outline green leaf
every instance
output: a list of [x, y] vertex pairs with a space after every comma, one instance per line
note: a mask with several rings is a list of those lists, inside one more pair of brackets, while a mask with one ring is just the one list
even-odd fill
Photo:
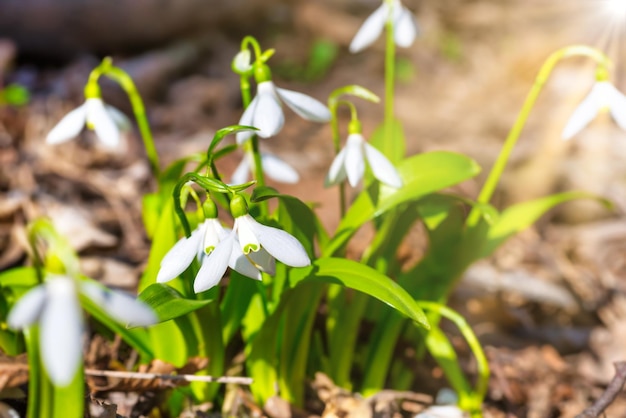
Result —
[[529, 227], [538, 219], [549, 210], [560, 204], [574, 200], [581, 199], [593, 199], [598, 201], [608, 208], [613, 207], [611, 202], [599, 196], [584, 192], [576, 191], [571, 191], [545, 197], [511, 206], [503, 211], [497, 220], [491, 227], [488, 232], [487, 241], [483, 250], [482, 256], [485, 257], [492, 253], [500, 244], [513, 235]]
[[212, 302], [212, 300], [200, 300], [186, 299], [175, 289], [167, 285], [160, 283], [154, 283], [146, 288], [138, 295], [138, 299], [147, 304], [156, 314], [161, 322], [176, 318], [201, 308]]
[[480, 172], [480, 168], [475, 161], [463, 155], [444, 151], [439, 151], [416, 155], [405, 160], [398, 165], [398, 169], [405, 185], [397, 189], [375, 182], [360, 194], [350, 208], [341, 222], [334, 237], [323, 254], [330, 255], [343, 246], [357, 230], [366, 222], [403, 203], [417, 200], [429, 194], [459, 183], [476, 175]]
[[[385, 122], [382, 124], [375, 130], [370, 139], [370, 144], [377, 148], [379, 150], [390, 160], [392, 164], [396, 165], [403, 159], [406, 154], [406, 142], [402, 125], [399, 120], [394, 118], [389, 122], [392, 126], [387, 126]], [[386, 140], [386, 132], [389, 128], [392, 140]]]
[[26, 290], [39, 284], [39, 281], [35, 267], [16, 267], [0, 273], [0, 287], [17, 288], [22, 288]]
[[385, 275], [370, 267], [348, 259], [324, 257], [314, 261], [311, 267], [293, 270], [289, 281], [293, 287], [301, 282], [316, 282], [338, 284], [367, 294], [385, 303], [413, 321], [418, 325], [429, 330], [429, 325], [424, 313], [414, 300], [402, 287]]

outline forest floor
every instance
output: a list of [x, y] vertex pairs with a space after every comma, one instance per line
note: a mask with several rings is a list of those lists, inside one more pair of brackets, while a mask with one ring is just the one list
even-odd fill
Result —
[[[492, 372], [485, 417], [572, 417], [597, 400], [614, 374], [613, 362], [626, 360], [626, 134], [608, 119], [595, 121], [572, 141], [563, 142], [559, 136], [566, 119], [594, 82], [593, 65], [573, 59], [559, 66], [548, 81], [509, 164], [494, 203], [499, 207], [564, 190], [585, 190], [610, 199], [616, 206], [610, 211], [593, 201], [569, 203], [546, 216], [535, 226], [508, 241], [494, 256], [471, 267], [451, 297], [452, 306], [464, 314], [486, 349]], [[469, 197], [475, 197], [545, 58], [558, 48], [579, 42], [604, 48], [615, 61], [616, 87], [625, 90], [624, 62], [615, 53], [616, 43], [602, 31], [602, 21], [574, 2], [533, 0], [447, 0], [436, 2], [405, 2], [416, 13], [422, 34], [411, 48], [399, 50], [400, 68], [395, 110], [404, 127], [409, 154], [441, 149], [466, 153], [484, 167], [481, 176], [454, 189]], [[86, 132], [81, 140], [53, 147], [44, 143], [45, 135], [64, 114], [82, 102], [82, 89], [90, 70], [100, 61], [96, 55], [82, 54], [60, 65], [20, 58], [18, 49], [17, 59], [0, 65], [6, 82], [20, 82], [32, 90], [32, 101], [22, 108], [0, 107], [0, 271], [26, 262], [23, 234], [26, 223], [39, 216], [49, 216], [81, 255], [82, 271], [108, 285], [134, 291], [150, 246], [142, 230], [140, 194], [151, 189], [150, 172], [136, 131], [126, 136], [124, 149], [113, 152], [100, 149]], [[179, 39], [147, 51], [114, 54], [114, 61], [132, 74], [146, 102], [158, 150], [166, 163], [184, 155], [205, 150], [215, 130], [237, 122], [241, 113], [238, 79], [229, 69], [243, 33], [234, 28], [225, 32], [212, 32], [190, 39]], [[263, 47], [278, 50], [272, 60], [276, 83], [324, 100], [334, 88], [357, 83], [383, 95], [382, 44], [354, 56], [347, 53], [347, 45], [374, 2], [364, 2], [354, 10], [347, 2], [327, 0], [283, 5], [271, 26], [258, 33]], [[329, 127], [307, 122], [288, 112], [286, 126], [279, 136], [262, 142], [262, 146], [297, 167], [302, 179], [297, 185], [272, 184], [283, 192], [317, 204], [318, 213], [330, 230], [338, 223], [336, 190], [323, 188], [323, 179], [333, 157]], [[331, 40], [340, 53], [321, 74], [310, 70], [309, 54], [313, 44]], [[420, 369], [422, 385], [413, 389], [427, 398], [445, 385], [439, 368]], [[366, 137], [382, 120], [382, 106], [364, 103], [358, 106]], [[128, 113], [130, 109], [121, 91], [103, 83], [104, 100]], [[620, 395], [605, 413], [609, 417], [626, 417], [626, 396]], [[424, 239], [416, 229], [412, 253], [416, 258], [425, 251]], [[235, 154], [220, 165], [225, 172], [232, 172], [242, 155]], [[458, 350], [470, 358], [461, 341]]]

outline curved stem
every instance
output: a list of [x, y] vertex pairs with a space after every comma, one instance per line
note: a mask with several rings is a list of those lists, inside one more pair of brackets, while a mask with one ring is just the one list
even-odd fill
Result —
[[[333, 144], [335, 156], [339, 153], [341, 148], [341, 143], [337, 111], [339, 104], [343, 102], [335, 99], [329, 99], [329, 108], [331, 115], [331, 119], [330, 121]], [[341, 182], [339, 185], [339, 193], [340, 215], [340, 219], [343, 218], [346, 212], [346, 198], [345, 183]]]
[[262, 53], [259, 42], [253, 37], [249, 35], [243, 38], [241, 45], [241, 50], [247, 49], [250, 46], [253, 50], [255, 54], [255, 59], [260, 59], [262, 55]]
[[113, 66], [110, 59], [104, 59], [102, 64], [98, 67], [101, 74], [111, 79], [119, 84], [128, 96], [135, 116], [149, 162], [154, 176], [158, 181], [160, 176], [160, 166], [159, 159], [149, 125], [143, 101], [131, 77], [125, 71], [118, 67]]
[[385, 60], [385, 106], [384, 119], [385, 129], [384, 133], [385, 141], [393, 141], [392, 121], [394, 116], [394, 95], [395, 61], [395, 51], [394, 30], [395, 30], [392, 18], [394, 5], [392, 1], [386, 0], [387, 2], [389, 13], [386, 24], [386, 37]]
[[[564, 47], [549, 56], [542, 66], [515, 122], [507, 137], [500, 153], [483, 186], [477, 199], [477, 203], [489, 203], [512, 151], [522, 131], [538, 97], [554, 68], [561, 59], [576, 56], [585, 56], [590, 58], [597, 62], [601, 67], [608, 67], [610, 62], [607, 56], [598, 50], [589, 46], [579, 45]], [[467, 222], [467, 226], [475, 226], [480, 218], [480, 214], [479, 210], [474, 208], [470, 213]]]
[[439, 304], [435, 302], [421, 301], [416, 302], [422, 309], [433, 311], [453, 322], [459, 329], [476, 359], [477, 365], [478, 376], [474, 392], [474, 403], [473, 407], [479, 408], [487, 393], [490, 372], [487, 359], [477, 338], [473, 331], [464, 318], [458, 313], [444, 305]]

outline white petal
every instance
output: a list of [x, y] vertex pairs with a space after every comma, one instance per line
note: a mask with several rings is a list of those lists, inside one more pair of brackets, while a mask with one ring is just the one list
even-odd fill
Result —
[[8, 315], [7, 322], [10, 328], [17, 329], [21, 329], [34, 323], [39, 318], [45, 302], [46, 294], [46, 285], [40, 285], [30, 290], [19, 299]]
[[263, 248], [272, 256], [283, 263], [290, 266], [297, 267], [302, 267], [310, 265], [310, 260], [302, 244], [294, 237], [285, 231], [260, 224], [249, 215], [245, 215], [248, 219], [249, 225], [259, 240]]
[[364, 22], [353, 39], [349, 47], [349, 52], [356, 53], [371, 45], [381, 34], [388, 16], [388, 7], [385, 1], [383, 4], [372, 13]]
[[574, 111], [567, 122], [562, 134], [562, 139], [567, 140], [571, 138], [579, 132], [593, 120], [597, 115], [600, 109], [607, 103], [603, 97], [606, 92], [605, 82], [597, 82], [593, 87], [591, 91], [586, 97], [578, 106]]
[[261, 244], [253, 229], [252, 224], [256, 222], [250, 215], [246, 214], [246, 215], [239, 217], [235, 219], [234, 230], [236, 230], [240, 247], [245, 255], [251, 251], [259, 251]]
[[343, 148], [337, 155], [333, 161], [330, 168], [325, 181], [325, 186], [327, 187], [331, 185], [339, 184], [346, 178], [347, 174], [345, 168], [345, 164], [346, 148]]
[[299, 176], [295, 169], [285, 162], [276, 156], [271, 154], [262, 154], [261, 159], [263, 171], [267, 174], [268, 177], [276, 181], [289, 184], [296, 184], [299, 180]]
[[159, 283], [167, 282], [177, 277], [187, 269], [202, 248], [202, 243], [204, 236], [206, 227], [203, 223], [200, 227], [193, 231], [189, 238], [185, 237], [181, 238], [168, 252], [161, 261], [159, 270], [156, 281]]
[[250, 166], [247, 155], [244, 155], [240, 163], [235, 170], [232, 175], [230, 182], [231, 185], [235, 185], [242, 184], [248, 181], [249, 178]]
[[403, 183], [398, 172], [391, 162], [378, 150], [374, 147], [367, 143], [364, 143], [365, 153], [370, 167], [373, 173], [374, 177], [383, 183], [395, 188], [401, 188]]
[[416, 21], [412, 13], [407, 9], [400, 5], [398, 6], [401, 7], [401, 12], [398, 18], [394, 20], [394, 39], [396, 44], [401, 47], [408, 47], [412, 45], [417, 35], [418, 30]]
[[237, 241], [233, 245], [231, 255], [229, 262], [229, 266], [230, 268], [247, 277], [257, 280], [261, 280], [262, 277], [260, 272], [243, 253]]
[[215, 249], [211, 254], [204, 258], [202, 265], [194, 281], [194, 291], [197, 293], [207, 290], [217, 285], [225, 273], [229, 263], [233, 246], [235, 242], [235, 235], [232, 231]]
[[241, 73], [245, 73], [251, 69], [251, 54], [250, 50], [246, 49], [238, 52], [234, 58], [232, 62], [232, 66], [237, 72]]
[[202, 248], [205, 253], [210, 253], [218, 245], [221, 240], [221, 235], [223, 234], [224, 230], [219, 220], [215, 218], [209, 218], [204, 221], [205, 229]]
[[70, 112], [62, 119], [57, 124], [48, 134], [45, 141], [50, 144], [56, 144], [65, 142], [77, 136], [81, 131], [85, 125], [87, 112], [85, 103]]
[[258, 101], [252, 117], [252, 126], [259, 129], [257, 135], [263, 138], [271, 137], [277, 134], [282, 128], [284, 124], [284, 115], [275, 91], [275, 87], [271, 81], [267, 81], [259, 84], [257, 93]]
[[118, 109], [112, 106], [104, 104], [105, 109], [117, 127], [122, 131], [128, 131], [131, 127], [131, 123], [129, 118], [122, 112]]
[[50, 279], [46, 284], [48, 291], [48, 299], [40, 319], [40, 348], [43, 362], [51, 380], [56, 386], [66, 386], [71, 383], [81, 363], [82, 351], [81, 337], [82, 333], [82, 317], [74, 283], [71, 279], [65, 278]]
[[87, 111], [87, 122], [92, 125], [95, 132], [99, 140], [106, 146], [112, 148], [118, 146], [120, 139], [120, 131], [109, 114], [105, 109], [104, 104], [101, 99], [97, 99], [87, 99], [86, 103]]
[[274, 257], [270, 254], [263, 248], [256, 252], [252, 252], [247, 256], [252, 260], [254, 264], [260, 268], [260, 270], [270, 275], [274, 275], [276, 271], [275, 266], [275, 261]]
[[624, 130], [626, 130], [626, 96], [618, 90], [611, 84], [609, 84], [610, 88], [607, 92], [607, 94], [610, 112], [613, 118], [618, 125]]
[[322, 123], [330, 121], [331, 117], [330, 110], [321, 102], [305, 94], [280, 88], [275, 88], [279, 96], [285, 103], [285, 104], [301, 117], [308, 120]]
[[346, 152], [345, 163], [345, 168], [349, 183], [352, 187], [356, 187], [359, 182], [363, 177], [365, 166], [363, 152], [363, 145], [365, 142], [363, 138], [360, 134], [350, 134], [345, 147]]
[[[253, 126], [253, 116], [257, 105], [259, 100], [258, 93], [244, 111], [237, 125], [248, 126]], [[249, 139], [255, 134], [255, 131], [246, 130], [244, 131], [238, 131], [236, 135], [236, 140], [237, 144], [241, 145]]]
[[81, 282], [80, 287], [82, 292], [97, 305], [103, 309], [107, 314], [118, 322], [122, 323], [128, 326], [146, 326], [151, 325], [157, 322], [157, 318], [155, 314], [147, 305], [131, 296], [121, 292], [112, 291], [95, 283], [87, 282]]

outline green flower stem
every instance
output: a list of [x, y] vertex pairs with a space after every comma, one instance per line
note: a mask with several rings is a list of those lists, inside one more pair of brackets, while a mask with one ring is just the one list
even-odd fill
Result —
[[[331, 128], [334, 151], [336, 156], [340, 152], [341, 146], [341, 142], [337, 112], [339, 105], [343, 104], [349, 106], [351, 113], [351, 120], [357, 120], [357, 114], [355, 106], [350, 102], [343, 100], [337, 100], [334, 98], [329, 100], [329, 108], [331, 115]], [[341, 182], [339, 185], [340, 215], [342, 219], [346, 212], [346, 197], [345, 182]]]
[[459, 329], [475, 357], [477, 365], [478, 376], [472, 399], [472, 405], [468, 405], [472, 410], [479, 409], [487, 393], [490, 372], [488, 362], [483, 350], [476, 336], [464, 318], [459, 314], [446, 306], [434, 302], [422, 301], [416, 303], [425, 310], [432, 311], [452, 321]]
[[385, 96], [384, 121], [385, 129], [384, 133], [385, 141], [393, 141], [393, 136], [392, 123], [394, 116], [394, 92], [395, 70], [395, 52], [394, 29], [394, 25], [392, 20], [393, 10], [393, 2], [390, 0], [386, 0], [387, 4], [389, 7], [389, 15], [387, 19], [386, 26], [385, 64]]
[[207, 177], [195, 172], [189, 172], [184, 175], [181, 178], [175, 186], [173, 190], [174, 208], [175, 212], [179, 218], [187, 238], [191, 235], [191, 229], [184, 210], [181, 197], [183, 188], [187, 183], [191, 181], [197, 184], [201, 187], [205, 189], [208, 193], [213, 192], [225, 194], [232, 196], [254, 184], [254, 182], [249, 182], [244, 184], [231, 187], [221, 181], [214, 178]]
[[[477, 203], [489, 203], [512, 151], [525, 125], [530, 113], [534, 106], [538, 96], [542, 90], [557, 63], [562, 59], [575, 56], [583, 56], [591, 58], [595, 61], [603, 68], [607, 68], [610, 63], [609, 58], [597, 49], [588, 46], [580, 45], [573, 45], [558, 50], [549, 56], [541, 68], [517, 118], [507, 137], [500, 153], [477, 199]], [[480, 218], [480, 209], [473, 208], [468, 217], [467, 225], [471, 227], [475, 226], [478, 222]]]
[[35, 327], [31, 327], [24, 330], [24, 337], [26, 348], [28, 354], [29, 376], [28, 388], [29, 392], [27, 408], [27, 418], [34, 418], [47, 417], [51, 416], [52, 408], [50, 396], [44, 396], [43, 385], [47, 383], [43, 377], [41, 365], [41, 360], [39, 354], [39, 346], [38, 329]]
[[144, 145], [145, 149], [153, 174], [158, 181], [160, 178], [160, 164], [153, 137], [149, 125], [143, 101], [131, 77], [125, 71], [118, 67], [112, 65], [112, 60], [107, 57], [103, 61], [90, 76], [89, 83], [93, 83], [100, 74], [106, 76], [119, 84], [128, 96], [132, 107]]

